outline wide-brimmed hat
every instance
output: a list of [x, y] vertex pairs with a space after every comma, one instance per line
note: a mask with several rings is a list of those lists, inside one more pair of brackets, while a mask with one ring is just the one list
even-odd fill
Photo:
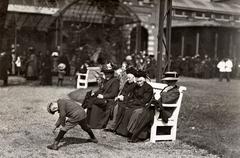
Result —
[[112, 64], [110, 63], [106, 63], [108, 64], [103, 65], [101, 71], [104, 73], [114, 73], [114, 69]]
[[165, 72], [164, 75], [164, 77], [160, 80], [165, 81], [177, 81], [179, 78], [178, 79], [179, 75], [177, 72]]
[[132, 75], [136, 76], [138, 72], [134, 67], [130, 67], [126, 69], [126, 73], [128, 74], [132, 74]]
[[63, 63], [60, 63], [58, 66], [59, 71], [60, 70], [64, 70], [66, 67], [67, 66]]
[[128, 55], [128, 57], [127, 55], [125, 59], [128, 60], [132, 60], [132, 56], [130, 55]]
[[136, 75], [134, 76], [139, 78], [142, 77], [147, 78], [147, 73], [145, 71], [139, 70], [138, 70]]
[[52, 52], [51, 56], [56, 57], [60, 56], [59, 55], [59, 53], [57, 52]]

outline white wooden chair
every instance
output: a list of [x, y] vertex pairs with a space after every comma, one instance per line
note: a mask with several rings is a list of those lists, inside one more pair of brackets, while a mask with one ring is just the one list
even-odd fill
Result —
[[89, 67], [88, 66], [87, 71], [86, 73], [79, 73], [75, 74], [77, 75], [77, 83], [76, 87], [79, 88], [87, 89], [86, 88], [88, 87], [88, 83], [96, 83], [97, 81], [96, 76], [95, 78], [96, 72], [96, 71], [99, 72], [101, 71], [101, 68], [99, 67]]
[[[176, 140], [177, 125], [178, 117], [181, 105], [183, 95], [183, 91], [185, 91], [187, 87], [181, 86], [179, 88], [180, 95], [178, 101], [174, 104], [163, 104], [163, 107], [172, 108], [173, 108], [173, 112], [172, 116], [168, 119], [168, 123], [163, 122], [161, 118], [159, 118], [159, 111], [156, 110], [155, 113], [154, 120], [153, 124], [151, 128], [150, 141], [151, 142], [155, 143], [158, 140], [172, 140], [172, 141]], [[158, 83], [152, 83], [148, 83], [153, 87], [155, 95], [155, 98], [158, 99], [160, 98], [160, 93], [162, 89], [166, 86], [166, 84]], [[169, 129], [170, 130], [166, 133], [161, 133], [161, 131], [158, 133], [158, 128], [160, 128], [162, 127], [168, 127]], [[162, 129], [159, 129], [160, 130]]]

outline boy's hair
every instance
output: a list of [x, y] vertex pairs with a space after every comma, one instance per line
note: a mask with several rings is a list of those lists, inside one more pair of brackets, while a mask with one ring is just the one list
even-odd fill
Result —
[[49, 103], [47, 107], [47, 111], [51, 114], [54, 114], [55, 112], [51, 110], [51, 108], [53, 104], [53, 102], [52, 102], [50, 103]]

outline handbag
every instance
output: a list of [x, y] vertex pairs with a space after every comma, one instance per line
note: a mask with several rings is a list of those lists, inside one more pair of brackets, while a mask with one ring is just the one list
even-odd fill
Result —
[[94, 104], [100, 107], [101, 108], [106, 108], [107, 100], [107, 99], [94, 98], [93, 103]]
[[171, 117], [172, 113], [166, 110], [162, 105], [161, 100], [160, 101], [158, 100], [153, 99], [150, 103], [150, 104], [154, 104], [156, 109], [160, 112], [159, 118], [162, 118], [162, 121], [166, 123], [168, 123], [168, 119]]
[[171, 116], [172, 115], [171, 112], [168, 111], [163, 108], [161, 111], [160, 109], [160, 113], [159, 118], [162, 118], [162, 121], [166, 123], [168, 123], [168, 120]]
[[82, 103], [82, 107], [85, 108], [83, 109], [90, 108], [92, 104], [91, 97], [92, 99], [91, 93], [92, 95], [92, 89], [90, 92], [89, 90], [86, 94]]

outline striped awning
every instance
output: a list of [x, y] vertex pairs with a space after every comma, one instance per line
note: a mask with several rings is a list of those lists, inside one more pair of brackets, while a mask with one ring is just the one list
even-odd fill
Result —
[[35, 28], [40, 31], [47, 31], [53, 24], [57, 17], [61, 14], [61, 15], [65, 21], [69, 21], [91, 23], [104, 23], [120, 25], [140, 22], [138, 16], [129, 8], [123, 4], [119, 3], [116, 8], [112, 8], [112, 11], [114, 11], [114, 15], [110, 12], [106, 12], [101, 8], [96, 5], [92, 5], [90, 0], [9, 0], [8, 11], [7, 18], [6, 19], [5, 28], [15, 25], [17, 29], [21, 29], [22, 27], [26, 27]]
[[173, 8], [180, 9], [184, 9], [197, 11], [212, 12], [224, 14], [240, 15], [240, 1], [238, 0], [231, 0], [220, 2], [213, 2], [210, 0], [173, 0]]
[[140, 22], [139, 18], [138, 17], [135, 12], [132, 11], [132, 10], [122, 3], [121, 3], [114, 1], [108, 0], [110, 1], [105, 1], [83, 0], [76, 0], [76, 1], [61, 8], [54, 16], [62, 16], [65, 21], [83, 22], [90, 23], [112, 24], [113, 25], [122, 25]]
[[236, 28], [240, 28], [240, 23], [226, 22], [228, 23], [224, 22], [224, 23], [220, 21], [215, 21], [211, 20], [213, 21], [204, 20], [206, 21], [202, 20], [191, 21], [177, 20], [173, 20], [172, 23], [172, 27], [223, 27]]

